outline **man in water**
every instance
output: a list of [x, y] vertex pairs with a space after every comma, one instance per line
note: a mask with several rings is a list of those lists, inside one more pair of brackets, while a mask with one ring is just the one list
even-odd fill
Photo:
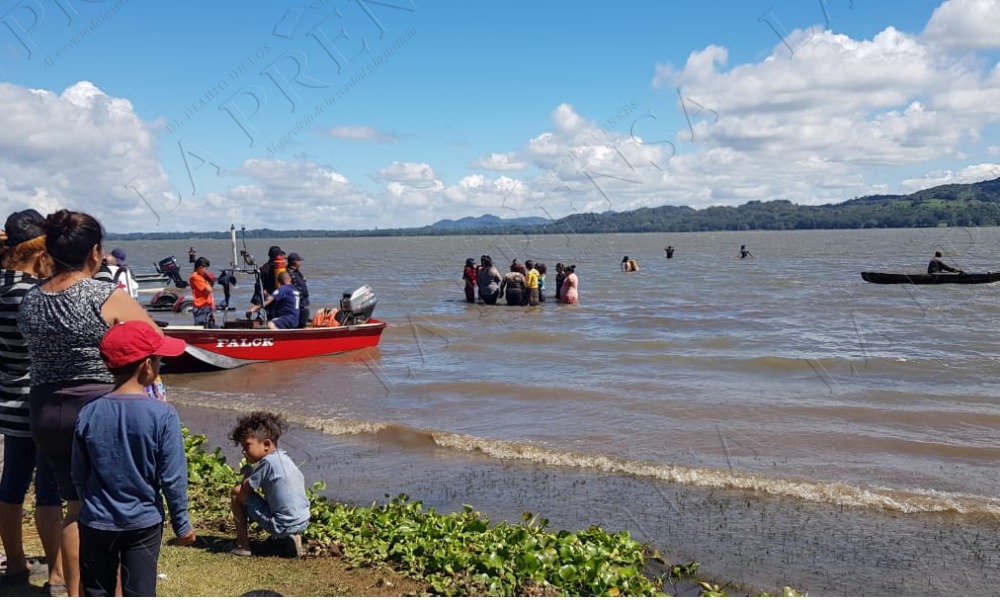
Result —
[[962, 274], [964, 272], [947, 265], [942, 259], [942, 254], [940, 251], [936, 251], [934, 256], [930, 261], [927, 268], [927, 273], [931, 275], [940, 272], [949, 272]]
[[746, 249], [745, 245], [741, 245], [739, 258], [744, 259], [749, 257], [753, 259], [753, 255]]

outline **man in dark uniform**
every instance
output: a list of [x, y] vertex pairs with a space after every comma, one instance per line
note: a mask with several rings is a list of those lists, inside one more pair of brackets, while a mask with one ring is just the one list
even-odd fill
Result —
[[304, 328], [310, 321], [309, 296], [306, 278], [301, 271], [302, 258], [297, 252], [292, 252], [287, 256], [288, 262], [287, 270], [291, 276], [291, 283], [299, 292], [299, 328]]
[[[275, 262], [278, 257], [285, 255], [284, 251], [278, 246], [271, 246], [268, 253], [269, 260], [259, 268], [260, 280], [263, 287], [263, 296], [261, 290], [255, 286], [254, 294], [251, 301], [252, 306], [247, 312], [248, 317], [252, 313], [260, 308], [264, 303], [265, 298], [277, 289]], [[269, 307], [267, 310], [268, 318], [274, 318]]]

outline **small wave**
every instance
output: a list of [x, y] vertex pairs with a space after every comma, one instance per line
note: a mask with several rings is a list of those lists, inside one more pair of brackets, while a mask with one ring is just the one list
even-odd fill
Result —
[[790, 480], [743, 472], [660, 464], [547, 449], [531, 444], [487, 439], [459, 434], [435, 433], [433, 438], [441, 447], [468, 452], [479, 452], [487, 456], [508, 460], [520, 460], [562, 467], [594, 469], [603, 472], [653, 478], [673, 483], [713, 488], [743, 490], [855, 508], [889, 510], [904, 513], [927, 513], [950, 512], [965, 514], [977, 514], [1000, 515], [1000, 507], [996, 498], [940, 492], [933, 490], [897, 490], [886, 488], [866, 488], [842, 482], [825, 483]]
[[[648, 478], [679, 484], [721, 489], [741, 490], [853, 508], [886, 510], [903, 513], [952, 513], [1000, 517], [1000, 500], [989, 497], [919, 489], [903, 490], [887, 488], [867, 488], [843, 482], [822, 482], [794, 480], [746, 472], [665, 464], [630, 460], [610, 456], [565, 451], [543, 447], [533, 443], [502, 440], [416, 428], [404, 424], [328, 417], [319, 418], [285, 412], [284, 416], [290, 422], [314, 429], [331, 436], [373, 436], [381, 443], [395, 445], [405, 449], [430, 450], [436, 447], [467, 453], [474, 452], [491, 458], [521, 461], [564, 468], [588, 469], [606, 473]], [[215, 393], [211, 400], [185, 399], [179, 403], [211, 409], [242, 411], [271, 408], [262, 399], [258, 406], [242, 394], [238, 402], [224, 399], [233, 394]]]

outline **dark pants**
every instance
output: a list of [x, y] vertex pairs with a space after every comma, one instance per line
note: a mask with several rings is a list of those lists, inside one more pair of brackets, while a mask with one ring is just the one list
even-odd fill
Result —
[[38, 384], [31, 387], [29, 398], [30, 414], [30, 427], [37, 451], [37, 460], [46, 462], [56, 480], [61, 497], [65, 500], [80, 500], [72, 480], [71, 465], [75, 423], [80, 409], [88, 403], [111, 392], [115, 384], [86, 381], [66, 381], [50, 384]]
[[97, 597], [114, 596], [116, 587], [119, 565], [121, 569], [123, 596], [134, 596], [152, 597], [156, 595], [157, 566], [163, 527], [161, 523], [148, 528], [124, 531], [105, 531], [79, 525], [81, 582], [86, 596]]
[[300, 307], [299, 312], [299, 319], [298, 328], [305, 328], [310, 322], [310, 309], [306, 307], [304, 308]]

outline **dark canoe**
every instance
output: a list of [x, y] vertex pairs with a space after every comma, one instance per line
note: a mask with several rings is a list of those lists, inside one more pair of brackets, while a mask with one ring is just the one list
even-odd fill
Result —
[[982, 284], [1000, 281], [1000, 272], [974, 273], [942, 273], [930, 275], [926, 274], [903, 274], [868, 272], [862, 272], [861, 277], [867, 282], [879, 284], [913, 284], [917, 285], [934, 284]]

